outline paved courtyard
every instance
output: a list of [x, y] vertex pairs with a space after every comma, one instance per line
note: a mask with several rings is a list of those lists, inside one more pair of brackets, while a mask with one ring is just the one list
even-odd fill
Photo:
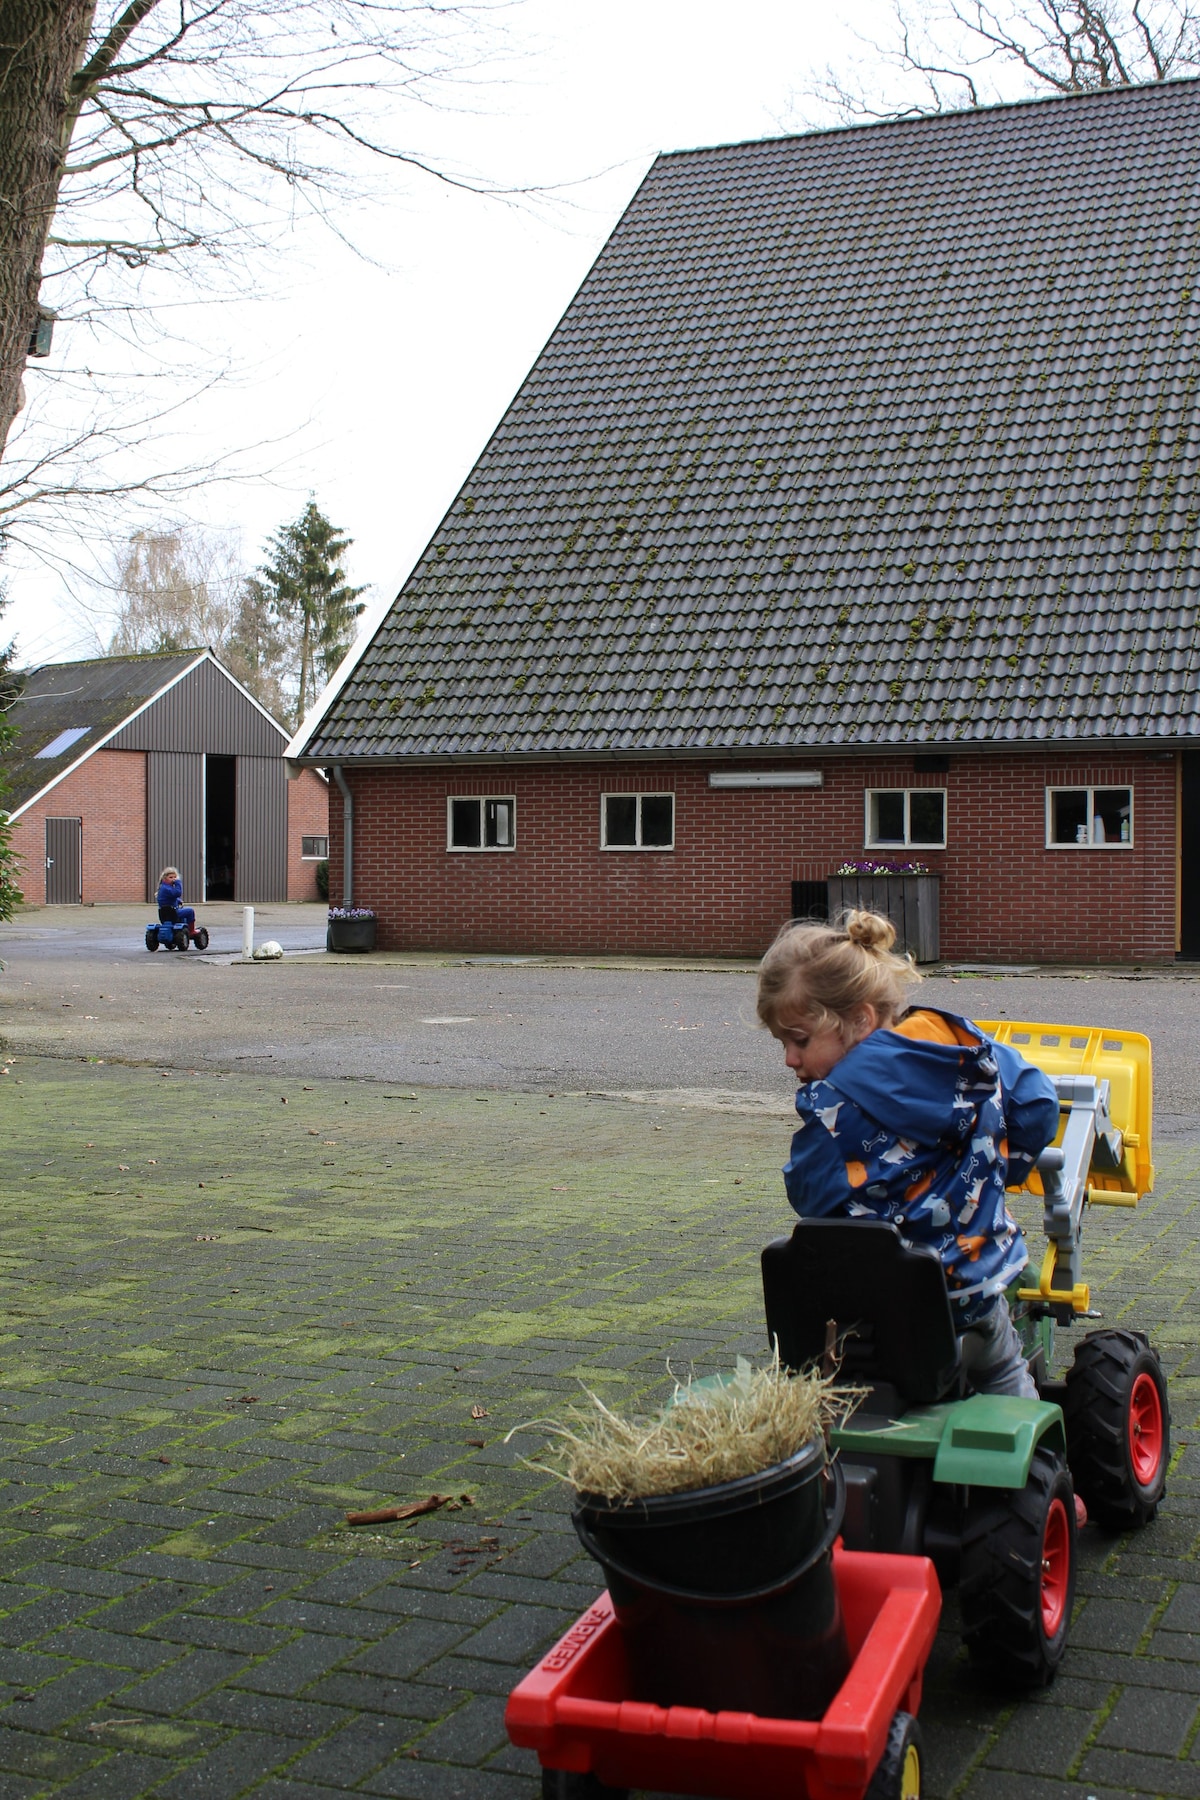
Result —
[[[600, 972], [605, 1042], [617, 1036], [623, 990], [631, 1020], [663, 1018], [661, 1045], [630, 1056], [605, 1094], [555, 1080], [469, 1086], [464, 1069], [432, 1083], [340, 1078], [221, 1055], [215, 1038], [189, 1063], [182, 1039], [163, 1061], [113, 1059], [113, 1044], [79, 1035], [111, 1018], [71, 1021], [67, 1056], [44, 1055], [54, 1002], [12, 945], [4, 953], [0, 1260], [6, 1309], [0, 1341], [0, 1428], [6, 1443], [0, 1551], [0, 1798], [329, 1800], [348, 1793], [442, 1800], [536, 1800], [535, 1760], [506, 1746], [501, 1719], [507, 1691], [601, 1585], [571, 1532], [563, 1491], [522, 1462], [538, 1435], [503, 1444], [510, 1427], [558, 1411], [586, 1386], [624, 1402], [666, 1394], [672, 1369], [704, 1372], [764, 1348], [756, 1254], [788, 1221], [778, 1178], [788, 1118], [755, 1047], [686, 1059], [674, 1044], [717, 1032], [716, 986], [747, 978], [709, 972], [669, 991], [656, 971]], [[1194, 1430], [1199, 1407], [1200, 1137], [1183, 1108], [1193, 1076], [1180, 1051], [1174, 1128], [1160, 1140], [1157, 1194], [1135, 1213], [1105, 1211], [1089, 1220], [1088, 1271], [1107, 1322], [1134, 1321], [1155, 1336], [1171, 1374], [1177, 1457], [1160, 1519], [1127, 1538], [1086, 1529], [1072, 1648], [1053, 1688], [1023, 1702], [978, 1686], [960, 1657], [950, 1597], [923, 1707], [933, 1800], [1200, 1795], [1200, 1455]], [[425, 969], [418, 1019], [455, 1017], [457, 982], [536, 976], [514, 1008], [551, 1046], [564, 1026], [538, 997], [547, 971]], [[1137, 1008], [1190, 1018], [1195, 983], [1116, 987], [1126, 1025]], [[438, 1493], [454, 1504], [405, 1524], [348, 1528], [345, 1512]], [[144, 958], [194, 985], [297, 977], [300, 963], [260, 972], [189, 964]], [[132, 979], [102, 961], [75, 969], [81, 996], [113, 992], [132, 1033]], [[366, 958], [338, 993], [347, 1019], [388, 966]], [[294, 997], [340, 977], [328, 964], [305, 972]], [[962, 983], [952, 1001], [977, 986], [1017, 1010], [1006, 984]], [[1096, 988], [1076, 983], [1074, 1017], [1090, 1016]], [[301, 1045], [300, 1023], [276, 1040]]]

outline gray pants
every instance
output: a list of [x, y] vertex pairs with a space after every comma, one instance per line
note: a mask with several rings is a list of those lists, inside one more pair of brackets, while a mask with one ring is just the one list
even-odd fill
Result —
[[1037, 1399], [1037, 1390], [1031, 1375], [1006, 1301], [1000, 1296], [985, 1316], [968, 1328], [960, 1337], [960, 1362], [970, 1388], [975, 1392]]

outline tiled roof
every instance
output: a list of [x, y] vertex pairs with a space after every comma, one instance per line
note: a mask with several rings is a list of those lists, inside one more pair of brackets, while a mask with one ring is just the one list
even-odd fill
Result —
[[[73, 663], [44, 665], [27, 673], [22, 695], [4, 716], [6, 722], [18, 726], [20, 736], [4, 758], [3, 769], [8, 788], [1, 803], [11, 811], [23, 805], [61, 773], [93, 749], [122, 722], [204, 654], [201, 649], [178, 652], [92, 659]], [[61, 734], [78, 732], [82, 734], [64, 746], [60, 754], [47, 758], [38, 754], [54, 744]]]
[[381, 627], [308, 742], [306, 757], [714, 751], [773, 752], [793, 747], [1112, 739], [1200, 734], [1197, 384], [1200, 315], [1200, 84], [1188, 81], [662, 156], [653, 166]]

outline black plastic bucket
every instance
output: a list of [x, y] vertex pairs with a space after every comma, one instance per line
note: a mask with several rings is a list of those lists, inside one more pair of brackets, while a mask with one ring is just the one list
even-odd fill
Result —
[[616, 1508], [585, 1500], [573, 1516], [583, 1547], [603, 1566], [628, 1656], [632, 1697], [657, 1703], [756, 1713], [768, 1717], [819, 1718], [849, 1670], [849, 1655], [830, 1553], [842, 1521], [844, 1490], [840, 1470], [834, 1469], [832, 1502], [826, 1507], [824, 1445], [820, 1441], [760, 1475], [680, 1495], [655, 1497]]

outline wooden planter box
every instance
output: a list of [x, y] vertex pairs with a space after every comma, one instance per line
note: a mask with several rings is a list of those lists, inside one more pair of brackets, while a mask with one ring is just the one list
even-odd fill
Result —
[[918, 963], [933, 962], [940, 957], [940, 877], [936, 875], [887, 875], [857, 874], [846, 876], [830, 876], [828, 883], [829, 911], [831, 919], [848, 909], [870, 910], [888, 917], [897, 930], [897, 951], [911, 953]]
[[332, 951], [347, 952], [371, 952], [375, 947], [377, 922], [375, 918], [358, 919], [336, 919], [328, 921], [327, 934], [327, 948]]

